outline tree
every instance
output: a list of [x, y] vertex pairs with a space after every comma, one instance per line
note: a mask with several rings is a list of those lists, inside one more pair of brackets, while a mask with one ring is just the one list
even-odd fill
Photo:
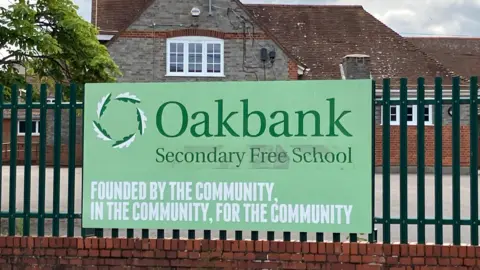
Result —
[[[0, 54], [0, 84], [10, 85], [14, 82], [22, 86], [26, 84], [25, 76], [21, 75], [18, 67], [23, 66], [25, 70], [43, 80], [45, 78], [51, 79], [56, 83], [69, 84], [73, 82], [79, 85], [78, 97], [83, 96], [83, 87], [84, 83], [105, 82], [113, 82], [117, 76], [121, 74], [117, 66], [111, 58], [106, 47], [99, 42], [96, 37], [98, 30], [76, 13], [78, 8], [71, 0], [37, 0], [33, 2], [26, 0], [18, 0], [6, 8], [0, 8], [0, 48], [7, 48]], [[68, 95], [68, 91], [64, 94]]]

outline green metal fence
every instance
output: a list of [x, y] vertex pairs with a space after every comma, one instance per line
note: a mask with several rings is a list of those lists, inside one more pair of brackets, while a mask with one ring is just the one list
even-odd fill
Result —
[[[373, 80], [372, 93], [376, 96], [372, 111], [372, 121], [376, 121], [376, 108], [381, 106], [383, 119], [390, 119], [390, 105], [400, 105], [400, 159], [399, 184], [392, 193], [392, 179], [390, 153], [391, 126], [389, 121], [385, 121], [380, 125], [373, 125], [373, 141], [375, 141], [375, 128], [382, 128], [382, 174], [376, 174], [372, 166], [373, 180], [372, 197], [374, 208], [372, 209], [374, 226], [372, 233], [364, 238], [370, 242], [381, 241], [387, 243], [392, 242], [393, 228], [399, 226], [399, 239], [402, 244], [412, 240], [411, 234], [416, 234], [415, 242], [422, 243], [429, 241], [426, 236], [431, 231], [428, 226], [433, 226], [435, 243], [442, 244], [445, 235], [444, 226], [452, 226], [452, 242], [457, 245], [461, 243], [461, 226], [468, 226], [469, 242], [477, 246], [479, 241], [478, 174], [478, 93], [477, 77], [471, 78], [467, 95], [461, 96], [460, 78], [454, 77], [450, 85], [451, 89], [451, 97], [444, 97], [444, 83], [441, 78], [436, 78], [432, 99], [426, 97], [425, 80], [420, 77], [416, 83], [414, 99], [408, 99], [408, 80], [400, 79], [399, 99], [393, 98], [390, 79], [384, 79], [379, 88], [383, 90], [377, 94], [377, 84]], [[2, 182], [0, 186], [0, 216], [2, 229], [6, 227], [8, 235], [52, 235], [112, 237], [165, 237], [180, 238], [183, 234], [191, 240], [201, 233], [194, 230], [183, 232], [174, 229], [171, 233], [164, 230], [122, 230], [115, 229], [107, 230], [98, 229], [90, 231], [81, 228], [81, 213], [74, 209], [80, 205], [74, 201], [79, 199], [78, 190], [81, 186], [81, 178], [75, 177], [80, 168], [76, 168], [76, 153], [77, 111], [83, 109], [83, 103], [76, 101], [76, 84], [71, 84], [68, 101], [62, 101], [64, 87], [58, 84], [53, 90], [55, 97], [55, 103], [47, 103], [47, 85], [40, 86], [40, 101], [32, 102], [33, 87], [28, 84], [23, 102], [18, 100], [18, 86], [14, 85], [7, 89], [11, 92], [11, 101], [7, 103], [3, 100], [7, 87], [0, 86], [0, 139], [3, 143], [9, 141], [9, 166], [1, 166]], [[417, 115], [423, 115], [425, 105], [434, 105], [434, 115], [435, 160], [434, 169], [434, 202], [426, 199], [425, 143], [425, 123], [419, 120], [416, 127], [417, 139], [417, 170], [415, 179], [417, 192], [415, 198], [409, 196], [409, 173], [407, 169], [408, 160], [407, 105], [417, 105]], [[443, 105], [452, 105], [451, 137], [452, 161], [451, 188], [452, 202], [451, 209], [452, 217], [445, 217], [443, 203], [444, 188], [448, 178], [443, 172], [442, 158], [444, 151], [442, 147]], [[469, 118], [470, 161], [469, 189], [464, 188], [466, 180], [462, 182], [461, 172], [460, 147], [461, 142], [460, 129], [461, 124], [460, 111], [461, 106], [468, 106]], [[257, 240], [262, 237], [273, 241], [280, 233], [284, 241], [294, 240], [291, 232], [233, 232], [219, 231], [217, 236], [221, 239], [232, 238]], [[310, 234], [299, 232], [297, 240], [332, 241], [357, 241], [362, 239], [357, 234], [343, 235], [337, 233], [328, 236], [321, 232]], [[24, 156], [23, 177], [17, 177], [18, 161], [17, 149], [19, 144], [18, 115], [22, 109], [25, 113]], [[68, 110], [68, 167], [61, 169], [62, 110]], [[53, 134], [53, 168], [47, 168], [47, 114], [51, 109], [54, 113]], [[38, 150], [32, 151], [32, 110], [40, 110]], [[461, 219], [461, 201], [465, 199], [465, 189], [469, 194], [470, 217]], [[399, 215], [392, 215], [392, 195], [399, 197]], [[409, 216], [409, 203], [416, 199], [416, 217]], [[51, 210], [46, 211], [46, 193], [52, 191], [52, 205]], [[213, 231], [203, 231], [203, 238], [208, 239], [214, 238]], [[10, 124], [5, 126], [4, 112], [10, 110]], [[433, 216], [429, 217], [425, 210], [427, 206], [435, 208]], [[38, 156], [38, 165], [32, 165], [32, 153]], [[381, 201], [381, 212], [375, 212], [375, 202]], [[37, 209], [32, 210], [32, 194], [36, 199]], [[17, 197], [18, 185], [22, 186], [23, 196]], [[66, 199], [66, 210], [61, 210], [62, 198]], [[32, 175], [32, 167], [35, 167], [38, 175]], [[17, 209], [17, 203], [23, 205], [23, 210]], [[3, 152], [0, 156], [0, 164], [3, 164]], [[376, 149], [372, 149], [374, 163]], [[52, 170], [51, 180], [46, 174]], [[8, 192], [3, 190], [8, 181]], [[32, 183], [36, 186], [37, 190], [32, 190]], [[383, 232], [377, 235], [377, 228]], [[61, 189], [62, 184], [68, 188]], [[5, 201], [9, 206], [5, 209]], [[7, 192], [8, 200], [4, 197]]]

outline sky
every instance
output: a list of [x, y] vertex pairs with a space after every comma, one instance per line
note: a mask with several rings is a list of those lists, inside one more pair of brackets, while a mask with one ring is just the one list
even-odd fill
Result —
[[[320, 4], [362, 5], [365, 9], [392, 29], [404, 36], [476, 36], [480, 37], [480, 20], [477, 15], [480, 14], [480, 0], [241, 0], [246, 3], [309, 4], [313, 5]], [[89, 21], [91, 16], [91, 0], [73, 0], [79, 7], [79, 14]], [[0, 6], [3, 6], [12, 0], [0, 0]]]

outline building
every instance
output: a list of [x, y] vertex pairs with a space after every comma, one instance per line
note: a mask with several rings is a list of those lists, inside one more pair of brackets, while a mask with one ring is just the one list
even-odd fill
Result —
[[[375, 18], [360, 6], [344, 6], [320, 5], [316, 6], [268, 5], [244, 5], [238, 0], [201, 0], [179, 1], [153, 0], [130, 1], [120, 0], [93, 0], [92, 23], [100, 29], [98, 39], [105, 43], [112, 57], [123, 73], [119, 82], [207, 81], [228, 80], [292, 80], [315, 79], [346, 79], [369, 78], [375, 79], [380, 89], [382, 78], [392, 78], [392, 87], [398, 89], [399, 78], [408, 78], [410, 90], [415, 90], [417, 77], [426, 77], [427, 93], [431, 93], [434, 77], [441, 76], [446, 84], [451, 83], [452, 76], [462, 75], [462, 84], [468, 84], [468, 76], [475, 74], [474, 70], [469, 73], [446, 64], [428, 49], [411, 40], [401, 36]], [[416, 122], [423, 118], [426, 125], [426, 165], [431, 168], [434, 164], [433, 125], [433, 106], [429, 106], [423, 115], [416, 115], [414, 106], [408, 108], [408, 126], [409, 166], [416, 166]], [[394, 167], [399, 165], [399, 109], [393, 106], [391, 120], [391, 163]], [[451, 164], [451, 119], [448, 113], [448, 106], [444, 106], [443, 124], [444, 156], [443, 164], [447, 167]], [[376, 128], [376, 166], [382, 165], [382, 123], [381, 108], [377, 107]], [[469, 164], [469, 140], [461, 140], [462, 167]], [[462, 108], [462, 118], [461, 137], [468, 138], [469, 112]], [[398, 97], [398, 91], [393, 90], [392, 97]]]

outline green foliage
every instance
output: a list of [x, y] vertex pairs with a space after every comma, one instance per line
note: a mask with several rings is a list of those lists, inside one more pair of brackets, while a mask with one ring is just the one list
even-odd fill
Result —
[[[0, 54], [0, 84], [9, 85], [16, 83], [24, 86], [26, 82], [31, 83], [32, 78], [38, 80], [33, 83], [42, 82], [46, 79], [56, 83], [69, 84], [73, 81], [79, 85], [78, 98], [83, 96], [83, 84], [97, 82], [113, 82], [117, 76], [121, 74], [117, 66], [111, 58], [105, 46], [99, 43], [96, 37], [98, 33], [96, 28], [77, 14], [78, 7], [70, 0], [37, 0], [33, 2], [22, 0], [17, 0], [6, 8], [0, 8], [0, 48], [8, 48]], [[19, 70], [21, 66], [25, 67], [27, 76], [20, 74]], [[68, 88], [64, 96], [70, 96]], [[34, 89], [39, 91], [39, 85]]]

